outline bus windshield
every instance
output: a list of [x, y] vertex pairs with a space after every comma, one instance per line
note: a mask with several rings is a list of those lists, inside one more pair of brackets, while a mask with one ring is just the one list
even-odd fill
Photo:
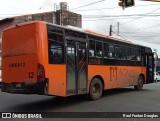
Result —
[[2, 45], [3, 43], [3, 49], [2, 47], [3, 51], [2, 56], [5, 57], [21, 55], [25, 55], [34, 54], [36, 53], [36, 24], [34, 23], [30, 24], [28, 24], [24, 26], [17, 26], [14, 28], [8, 30], [4, 32], [3, 36], [3, 40]]

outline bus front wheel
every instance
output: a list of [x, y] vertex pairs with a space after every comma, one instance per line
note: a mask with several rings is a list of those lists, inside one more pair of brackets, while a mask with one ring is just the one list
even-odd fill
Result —
[[91, 83], [90, 85], [89, 92], [89, 96], [91, 100], [96, 100], [100, 98], [102, 94], [103, 90], [103, 86], [101, 80], [97, 78], [94, 78]]
[[144, 81], [142, 76], [139, 76], [138, 83], [138, 84], [134, 86], [135, 90], [139, 91], [143, 89], [143, 83]]

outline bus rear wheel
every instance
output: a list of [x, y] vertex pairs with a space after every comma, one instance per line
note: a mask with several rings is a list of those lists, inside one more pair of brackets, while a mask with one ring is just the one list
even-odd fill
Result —
[[134, 86], [135, 90], [139, 91], [143, 89], [143, 84], [144, 80], [142, 76], [139, 76], [138, 83], [138, 84]]
[[94, 78], [91, 83], [90, 85], [89, 92], [89, 98], [92, 100], [96, 100], [100, 98], [102, 94], [103, 90], [103, 86], [101, 80], [97, 78]]

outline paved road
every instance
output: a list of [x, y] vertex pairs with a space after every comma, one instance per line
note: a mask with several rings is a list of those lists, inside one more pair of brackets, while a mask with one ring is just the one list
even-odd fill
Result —
[[152, 84], [146, 85], [145, 85], [143, 90], [141, 91], [136, 91], [135, 92], [133, 88], [127, 88], [111, 90], [107, 90], [103, 95], [102, 98], [96, 101], [89, 101], [85, 99], [81, 96], [75, 96], [67, 98], [62, 98], [49, 96], [29, 95], [24, 95], [12, 94], [0, 92], [0, 112], [30, 112], [38, 111], [39, 112], [149, 112], [160, 112], [160, 82]]

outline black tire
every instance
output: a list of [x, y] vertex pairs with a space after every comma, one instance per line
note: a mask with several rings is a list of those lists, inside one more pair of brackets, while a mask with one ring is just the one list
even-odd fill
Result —
[[92, 100], [96, 100], [100, 98], [102, 94], [103, 90], [103, 86], [101, 80], [97, 78], [94, 78], [91, 83], [89, 89], [89, 98]]
[[142, 76], [139, 76], [138, 83], [138, 84], [134, 86], [135, 90], [139, 91], [143, 89], [144, 80]]
[[46, 90], [46, 86], [45, 88], [46, 82], [44, 81], [42, 82], [37, 84], [37, 90], [39, 95], [44, 95]]
[[155, 82], [157, 82], [158, 81], [156, 77]]

